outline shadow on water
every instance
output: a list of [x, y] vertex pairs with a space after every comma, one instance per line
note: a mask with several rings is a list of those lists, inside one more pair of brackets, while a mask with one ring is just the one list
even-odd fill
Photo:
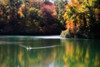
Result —
[[99, 46], [100, 48], [100, 41], [98, 40], [93, 40], [77, 39], [62, 39], [48, 38], [44, 39], [40, 38], [28, 37], [30, 38], [26, 37], [27, 38], [20, 37], [16, 38], [8, 37], [2, 38], [4, 37], [0, 38], [0, 67], [100, 67], [100, 51]]

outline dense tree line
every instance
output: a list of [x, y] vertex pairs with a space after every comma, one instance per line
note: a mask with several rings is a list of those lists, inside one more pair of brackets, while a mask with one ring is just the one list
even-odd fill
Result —
[[0, 34], [33, 34], [31, 35], [38, 34], [60, 34], [62, 30], [66, 30], [63, 32], [62, 32], [61, 36], [66, 37], [76, 37], [93, 38], [99, 38], [100, 30], [99, 28], [100, 24], [100, 14], [99, 9], [100, 11], [100, 4], [99, 6], [100, 1], [98, 0], [70, 0], [70, 2], [69, 2], [66, 0], [51, 0], [53, 1], [45, 0], [11, 0], [1, 0], [0, 3]]
[[0, 34], [60, 34], [61, 30], [61, 26], [62, 26], [59, 22], [58, 17], [57, 19], [57, 14], [55, 5], [47, 0], [30, 0], [26, 1], [22, 0], [8, 0], [10, 1], [3, 0], [5, 1], [0, 1], [1, 5], [0, 3]]

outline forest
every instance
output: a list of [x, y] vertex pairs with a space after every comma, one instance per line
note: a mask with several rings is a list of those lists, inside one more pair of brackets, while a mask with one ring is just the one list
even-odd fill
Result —
[[61, 35], [62, 37], [75, 38], [100, 38], [100, 19], [100, 1], [98, 0], [0, 0], [0, 35]]

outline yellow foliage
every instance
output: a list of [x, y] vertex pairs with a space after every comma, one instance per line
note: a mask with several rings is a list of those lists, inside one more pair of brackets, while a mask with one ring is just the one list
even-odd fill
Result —
[[0, 4], [7, 5], [9, 1], [10, 0], [1, 0], [0, 3]]
[[19, 8], [18, 14], [19, 14], [21, 18], [24, 17], [23, 10], [25, 8], [25, 4], [21, 4], [23, 5]]
[[[85, 13], [90, 10], [85, 6], [87, 5], [83, 3], [85, 2], [81, 3], [81, 4], [79, 3], [83, 1], [82, 0], [78, 1], [79, 0], [72, 0], [72, 3], [65, 6], [66, 7], [66, 11], [63, 16], [64, 20], [66, 20], [66, 28], [67, 30], [71, 30], [73, 33], [76, 27], [77, 30], [79, 30], [79, 27], [84, 25], [83, 22], [84, 24], [84, 19], [83, 21], [82, 16], [83, 18], [82, 13]], [[80, 13], [81, 15], [81, 20], [80, 17]], [[84, 15], [84, 17], [85, 17], [85, 16]]]
[[18, 12], [18, 14], [19, 14], [21, 18], [25, 16], [24, 15], [22, 12]]

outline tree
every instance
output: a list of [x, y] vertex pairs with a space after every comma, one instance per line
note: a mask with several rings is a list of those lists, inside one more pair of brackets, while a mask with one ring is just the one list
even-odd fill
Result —
[[[94, 9], [93, 5], [90, 5], [85, 2], [80, 0], [80, 1], [75, 0], [77, 1], [73, 0], [72, 0], [72, 3], [67, 5], [66, 6], [66, 12], [64, 14], [64, 16], [63, 16], [66, 21], [66, 28], [67, 32], [70, 32], [67, 34], [72, 36], [72, 37], [76, 36], [76, 35], [80, 37], [81, 36], [82, 37], [91, 38], [92, 36], [96, 37], [94, 36], [96, 33], [94, 35], [93, 29], [95, 32], [96, 27], [94, 26], [98, 24], [96, 24], [95, 10], [94, 12], [95, 8]], [[91, 37], [90, 35], [91, 33]]]

